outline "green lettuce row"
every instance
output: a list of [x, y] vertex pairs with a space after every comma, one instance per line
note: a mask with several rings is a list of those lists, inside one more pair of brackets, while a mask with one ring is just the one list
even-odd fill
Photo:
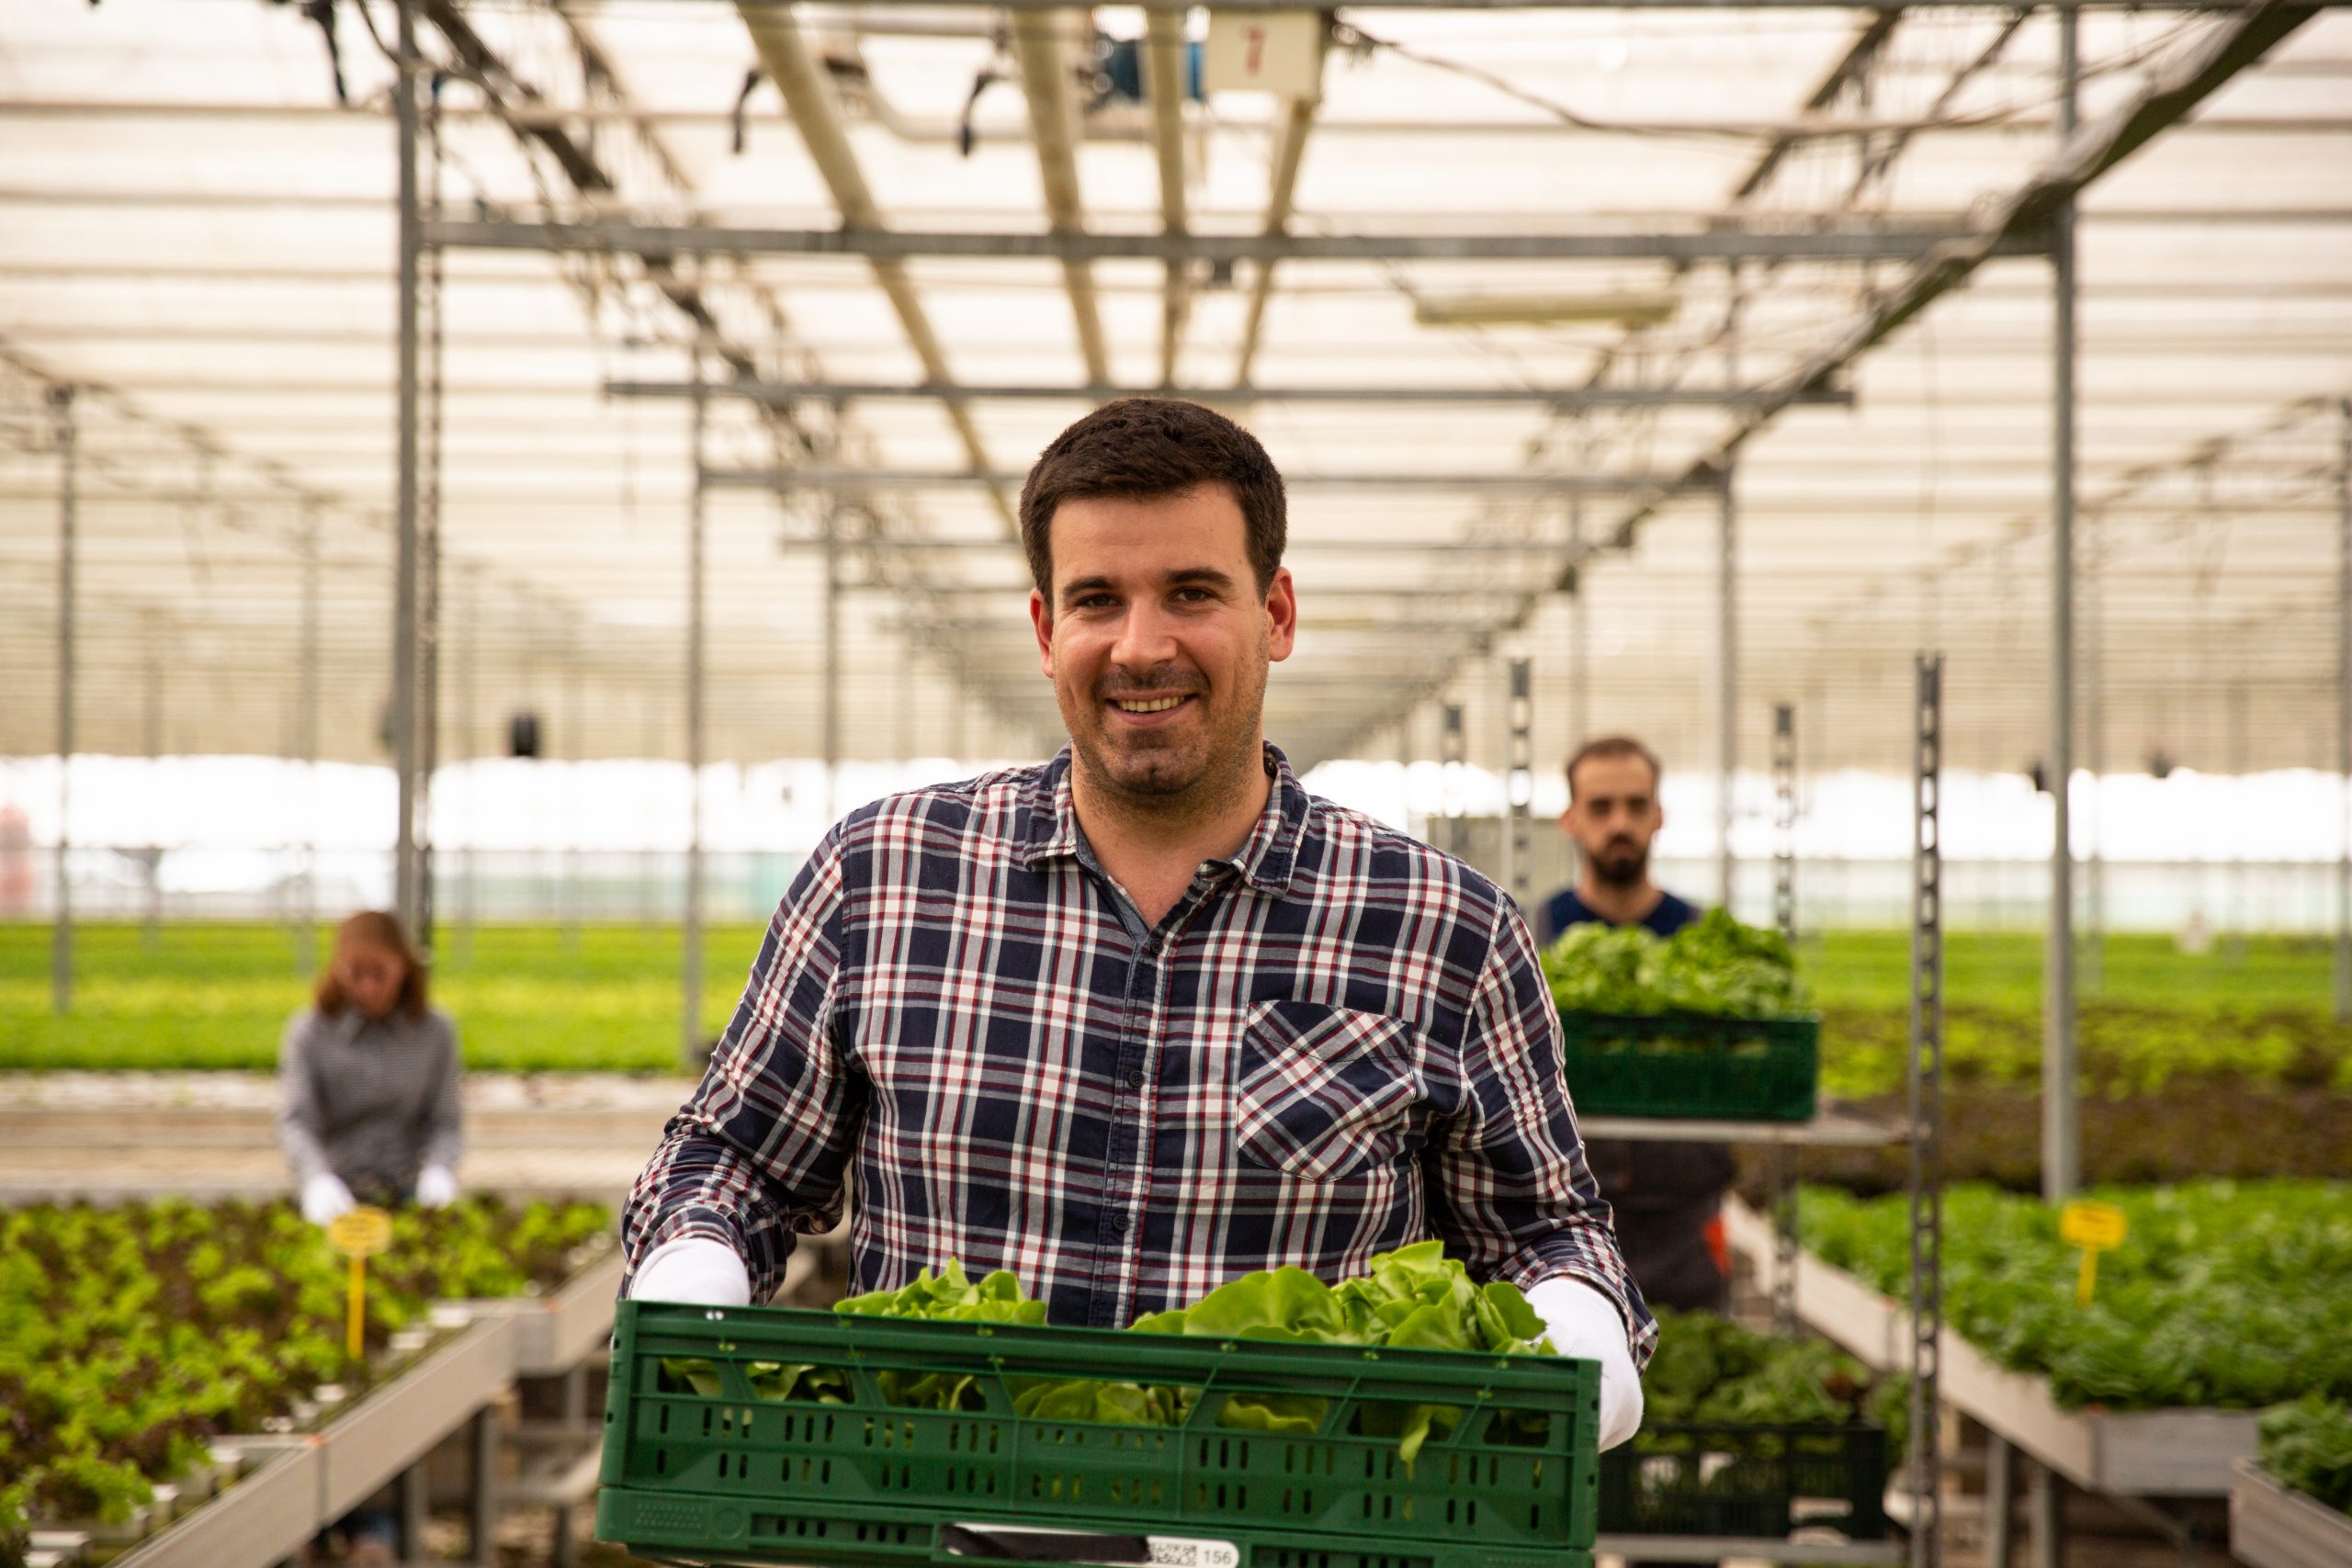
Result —
[[1634, 1441], [1637, 1450], [1660, 1428], [1674, 1425], [1805, 1426], [1876, 1422], [1889, 1432], [1891, 1455], [1898, 1459], [1907, 1426], [1906, 1379], [1876, 1376], [1860, 1361], [1821, 1338], [1794, 1338], [1756, 1331], [1717, 1314], [1656, 1309], [1660, 1339], [1644, 1375], [1645, 1427]]
[[[2061, 1239], [2055, 1207], [1978, 1184], [1951, 1188], [1944, 1197], [1944, 1313], [1948, 1324], [2002, 1367], [2047, 1378], [2059, 1405], [2124, 1410], [2188, 1406], [2258, 1408], [2310, 1393], [2352, 1399], [2352, 1185], [2324, 1181], [2198, 1182], [2154, 1189], [2101, 1189], [2092, 1195], [2122, 1208], [2131, 1229], [2124, 1245], [2101, 1256], [2091, 1305], [2075, 1301], [2080, 1254]], [[1864, 1201], [1834, 1190], [1807, 1188], [1801, 1205], [1803, 1239], [1825, 1259], [1891, 1295], [1903, 1294], [1909, 1271], [1906, 1205], [1901, 1194]]]
[[[1206, 1337], [1550, 1355], [1543, 1323], [1516, 1286], [1501, 1280], [1479, 1285], [1433, 1239], [1374, 1257], [1368, 1274], [1330, 1286], [1295, 1267], [1254, 1272], [1227, 1282], [1189, 1306], [1149, 1314], [1131, 1325], [1132, 1332]], [[833, 1309], [844, 1314], [1042, 1325], [1046, 1303], [1027, 1298], [1012, 1273], [999, 1270], [972, 1282], [957, 1260], [934, 1276], [927, 1269], [905, 1287], [845, 1299]], [[1019, 1416], [1173, 1427], [1189, 1419], [1200, 1391], [1092, 1380], [1013, 1379], [1007, 1389]], [[1216, 1421], [1227, 1428], [1306, 1436], [1322, 1429], [1330, 1402], [1315, 1396], [1238, 1393], [1224, 1396]], [[1359, 1407], [1358, 1429], [1365, 1435], [1394, 1438], [1408, 1467], [1430, 1438], [1452, 1433], [1464, 1414], [1458, 1406], [1373, 1402]], [[885, 1371], [876, 1379], [883, 1398], [892, 1406], [979, 1411], [986, 1404], [972, 1376]], [[759, 1397], [849, 1404], [854, 1396], [843, 1370], [753, 1361], [743, 1369]], [[676, 1358], [662, 1361], [662, 1387], [718, 1398], [724, 1391], [717, 1369], [707, 1359]], [[1514, 1411], [1498, 1416], [1498, 1440], [1541, 1444], [1549, 1432], [1542, 1413]]]
[[[0, 1213], [0, 1539], [24, 1518], [121, 1520], [152, 1496], [152, 1486], [202, 1462], [215, 1436], [256, 1431], [322, 1382], [363, 1391], [376, 1376], [368, 1361], [350, 1362], [345, 1346], [347, 1264], [288, 1203], [161, 1201], [109, 1207], [34, 1205]], [[560, 1279], [565, 1256], [589, 1236], [610, 1231], [610, 1212], [597, 1205], [535, 1205], [520, 1212], [485, 1196], [435, 1212], [407, 1210], [394, 1215], [392, 1247], [369, 1266], [365, 1342], [371, 1355], [439, 1298], [512, 1295]]]
[[2352, 1404], [2314, 1393], [2265, 1411], [2257, 1423], [2257, 1457], [2261, 1467], [2285, 1486], [2300, 1491], [2341, 1512], [2352, 1513]]

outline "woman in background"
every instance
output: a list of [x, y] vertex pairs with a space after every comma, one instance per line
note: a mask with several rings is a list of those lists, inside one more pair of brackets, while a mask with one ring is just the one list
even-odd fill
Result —
[[[455, 1167], [461, 1152], [460, 1071], [454, 1028], [446, 1015], [428, 1009], [426, 968], [393, 915], [369, 911], [353, 915], [339, 927], [330, 964], [316, 984], [315, 1005], [293, 1015], [286, 1029], [279, 1055], [279, 1139], [296, 1178], [301, 1212], [310, 1223], [323, 1225], [359, 1202], [443, 1208], [458, 1196]], [[347, 1541], [347, 1564], [381, 1565], [399, 1562], [399, 1524], [387, 1492], [368, 1500], [336, 1524]], [[330, 1532], [322, 1532], [301, 1560], [322, 1562]]]
[[461, 1153], [460, 1069], [454, 1028], [446, 1014], [428, 1009], [426, 970], [395, 917], [368, 910], [351, 916], [338, 928], [332, 960], [317, 984], [314, 1006], [293, 1015], [283, 1036], [279, 1062], [278, 1135], [297, 1181], [302, 1213], [312, 1224], [324, 1224], [359, 1201], [395, 1206], [412, 1200], [427, 1208], [444, 1207], [458, 1195], [455, 1168]]

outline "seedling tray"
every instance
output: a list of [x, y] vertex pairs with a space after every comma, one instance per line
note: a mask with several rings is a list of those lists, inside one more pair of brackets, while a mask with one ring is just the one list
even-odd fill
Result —
[[[666, 1561], [803, 1563], [860, 1568], [964, 1561], [996, 1551], [1016, 1559], [1179, 1563], [1197, 1568], [1582, 1568], [1597, 1527], [1598, 1365], [1584, 1360], [888, 1319], [775, 1308], [719, 1309], [623, 1302], [618, 1309], [598, 1505], [597, 1537]], [[1028, 1380], [1085, 1380], [1202, 1391], [1181, 1427], [1019, 1416], [1012, 1386]], [[1450, 1433], [1432, 1436], [1408, 1467], [1394, 1438], [1359, 1435], [1357, 1416], [1379, 1404], [1451, 1405], [1464, 1413]], [[1292, 1435], [1220, 1426], [1227, 1394], [1299, 1395], [1328, 1401], [1316, 1431]], [[854, 1392], [847, 1404], [763, 1398], [754, 1393], [752, 1363], [841, 1370]], [[950, 1412], [889, 1404], [878, 1379], [888, 1371], [969, 1378], [965, 1408]], [[662, 1362], [706, 1360], [720, 1383], [717, 1395], [684, 1391]], [[1542, 1434], [1508, 1443], [1496, 1417], [1505, 1411], [1544, 1414]]]
[[1888, 1529], [1883, 1500], [1888, 1471], [1887, 1433], [1876, 1425], [1782, 1425], [1671, 1424], [1645, 1427], [1634, 1441], [1609, 1451], [1600, 1461], [1600, 1528], [1605, 1533], [1779, 1539], [1798, 1529], [1829, 1528], [1854, 1540], [1880, 1540]]
[[1819, 1070], [1819, 1020], [1812, 1017], [1740, 1020], [1682, 1014], [1632, 1016], [1563, 1010], [1564, 1071], [1571, 1100], [1582, 1114], [1734, 1121], [1811, 1121], [1816, 1113]]

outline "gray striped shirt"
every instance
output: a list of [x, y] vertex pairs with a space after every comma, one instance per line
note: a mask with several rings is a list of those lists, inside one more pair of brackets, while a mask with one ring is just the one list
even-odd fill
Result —
[[453, 1025], [446, 1015], [432, 1010], [417, 1020], [398, 1011], [380, 1021], [368, 1019], [355, 1007], [330, 1016], [305, 1008], [288, 1020], [280, 1048], [278, 1134], [298, 1184], [330, 1169], [365, 1201], [405, 1198], [424, 1165], [455, 1167], [462, 1151], [459, 1091], [461, 1070]]

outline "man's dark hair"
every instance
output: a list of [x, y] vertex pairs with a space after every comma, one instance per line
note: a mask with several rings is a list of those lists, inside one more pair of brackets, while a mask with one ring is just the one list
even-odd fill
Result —
[[1653, 775], [1653, 793], [1657, 789], [1662, 779], [1662, 767], [1657, 755], [1637, 739], [1620, 735], [1600, 737], [1588, 740], [1571, 757], [1565, 767], [1571, 802], [1576, 798], [1575, 776], [1577, 767], [1589, 759], [1635, 756], [1646, 762]]
[[1020, 532], [1037, 592], [1052, 601], [1049, 525], [1057, 508], [1066, 501], [1100, 498], [1154, 499], [1215, 482], [1229, 489], [1244, 518], [1247, 552], [1261, 596], [1269, 592], [1287, 540], [1285, 491], [1280, 473], [1258, 440], [1228, 418], [1200, 405], [1178, 400], [1131, 398], [1109, 402], [1069, 426], [1047, 446], [1027, 475], [1019, 503]]

